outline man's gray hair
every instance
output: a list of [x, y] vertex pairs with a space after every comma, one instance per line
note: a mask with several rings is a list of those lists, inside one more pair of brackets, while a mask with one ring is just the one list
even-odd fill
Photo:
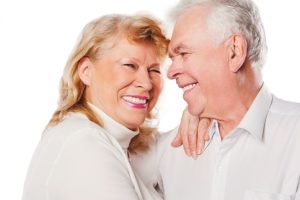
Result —
[[181, 0], [175, 8], [171, 14], [171, 16], [175, 19], [184, 12], [188, 9], [195, 6], [205, 6], [209, 9], [208, 14], [206, 21], [208, 30], [215, 38], [214, 38], [217, 43], [219, 43], [223, 41], [231, 35], [235, 33], [242, 34], [245, 38], [247, 42], [247, 57], [253, 66], [261, 68], [264, 65], [267, 49], [265, 34], [258, 8], [257, 7], [252, 0]]

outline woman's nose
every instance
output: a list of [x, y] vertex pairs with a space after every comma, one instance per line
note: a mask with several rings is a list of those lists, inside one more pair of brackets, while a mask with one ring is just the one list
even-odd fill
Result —
[[150, 76], [147, 70], [147, 69], [145, 70], [139, 70], [140, 72], [135, 76], [137, 76], [136, 85], [137, 87], [141, 87], [148, 91], [152, 89], [152, 82], [150, 78]]

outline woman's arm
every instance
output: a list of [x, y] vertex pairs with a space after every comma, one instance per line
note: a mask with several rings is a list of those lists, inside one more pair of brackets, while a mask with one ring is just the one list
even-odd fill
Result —
[[174, 147], [178, 147], [182, 145], [187, 156], [191, 156], [195, 158], [202, 153], [204, 148], [205, 142], [209, 140], [208, 130], [209, 130], [211, 120], [207, 118], [201, 118], [201, 120], [198, 116], [194, 116], [190, 114], [186, 108], [183, 113], [182, 115], [181, 122], [179, 126], [177, 135], [176, 136], [172, 142], [172, 146]]

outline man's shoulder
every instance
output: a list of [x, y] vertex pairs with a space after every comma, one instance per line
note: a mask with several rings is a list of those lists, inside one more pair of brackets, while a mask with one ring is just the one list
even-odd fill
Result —
[[273, 101], [268, 114], [266, 124], [267, 127], [273, 127], [274, 129], [273, 131], [278, 132], [276, 131], [284, 132], [292, 138], [293, 138], [298, 141], [299, 141], [300, 137], [300, 105], [299, 103], [291, 102], [274, 97]]
[[276, 97], [274, 96], [272, 104], [270, 108], [270, 114], [283, 117], [288, 117], [298, 119], [300, 119], [300, 103], [293, 102], [284, 100]]

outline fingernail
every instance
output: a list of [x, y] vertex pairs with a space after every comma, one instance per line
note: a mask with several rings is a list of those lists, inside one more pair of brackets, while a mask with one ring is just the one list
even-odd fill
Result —
[[197, 148], [197, 155], [201, 154], [201, 150], [202, 152], [201, 148]]
[[204, 152], [205, 148], [205, 143], [204, 143], [201, 149], [201, 153], [199, 154], [202, 154]]
[[192, 157], [195, 161], [196, 160], [198, 156], [197, 155], [195, 151], [193, 151], [192, 153]]
[[190, 158], [191, 154], [189, 151], [187, 152], [186, 153]]

